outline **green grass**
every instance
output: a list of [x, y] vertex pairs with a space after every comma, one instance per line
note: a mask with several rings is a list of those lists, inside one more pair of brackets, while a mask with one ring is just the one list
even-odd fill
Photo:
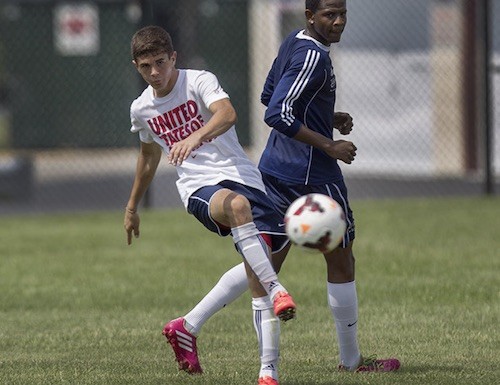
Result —
[[[121, 212], [62, 215], [13, 216], [0, 218], [0, 384], [239, 384], [255, 384], [258, 372], [257, 343], [251, 320], [250, 299], [248, 293], [206, 323], [199, 339], [200, 358], [206, 373], [202, 376], [191, 377], [177, 370], [172, 353], [161, 335], [162, 326], [167, 320], [185, 314], [212, 286], [223, 272], [239, 261], [231, 241], [206, 232], [196, 221], [181, 210], [142, 213], [142, 236], [130, 247], [126, 246]], [[336, 372], [338, 353], [330, 314], [326, 302], [324, 263], [321, 256], [292, 250], [280, 276], [298, 304], [298, 319], [282, 325], [280, 377], [281, 385], [318, 384], [326, 385], [403, 384], [485, 385], [498, 383], [500, 360], [500, 199], [464, 199], [444, 199], [353, 202], [357, 222], [356, 256], [358, 293], [360, 306], [359, 339], [363, 353], [399, 357], [403, 363], [400, 372], [389, 374], [351, 374]]]

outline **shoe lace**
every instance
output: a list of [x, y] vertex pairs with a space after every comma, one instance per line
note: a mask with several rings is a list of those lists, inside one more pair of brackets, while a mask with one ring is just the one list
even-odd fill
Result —
[[383, 363], [379, 361], [375, 355], [370, 355], [372, 356], [365, 357], [364, 356], [361, 364], [358, 368], [358, 369], [364, 367], [375, 368], [379, 368], [383, 366]]

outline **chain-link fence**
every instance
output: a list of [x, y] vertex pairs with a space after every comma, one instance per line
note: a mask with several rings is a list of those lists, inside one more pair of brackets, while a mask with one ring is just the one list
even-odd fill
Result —
[[[216, 73], [239, 113], [238, 135], [251, 156], [257, 161], [269, 132], [262, 119], [264, 109], [259, 100], [265, 78], [283, 37], [292, 30], [304, 26], [304, 0], [153, 0], [147, 1], [97, 0], [91, 1], [3, 0], [0, 4], [0, 213], [119, 208], [125, 204], [132, 183], [139, 139], [129, 132], [129, 106], [144, 86], [131, 63], [129, 41], [135, 30], [144, 25], [159, 24], [171, 33], [178, 56], [177, 65], [181, 68], [204, 68]], [[410, 196], [483, 194], [490, 182], [497, 194], [500, 177], [500, 30], [500, 2], [480, 0], [348, 0], [348, 24], [341, 42], [331, 50], [337, 78], [338, 110], [348, 112], [354, 117], [355, 127], [351, 137], [359, 149], [356, 161], [351, 165], [343, 167], [352, 198]], [[176, 171], [164, 161], [144, 203], [153, 206], [181, 206], [175, 187]], [[490, 34], [485, 36], [484, 20], [490, 18]], [[488, 18], [484, 17], [485, 6], [489, 6]], [[491, 99], [484, 97], [489, 86]]]

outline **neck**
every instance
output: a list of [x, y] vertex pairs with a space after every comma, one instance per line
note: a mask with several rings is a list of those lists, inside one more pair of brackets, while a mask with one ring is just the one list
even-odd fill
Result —
[[171, 77], [167, 85], [164, 89], [158, 90], [154, 89], [154, 96], [157, 97], [164, 97], [168, 95], [173, 89], [174, 88], [179, 75], [179, 71], [178, 69], [174, 69]]

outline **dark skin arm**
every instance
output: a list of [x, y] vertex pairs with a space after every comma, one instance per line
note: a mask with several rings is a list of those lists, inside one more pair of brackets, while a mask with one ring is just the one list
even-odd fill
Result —
[[[308, 128], [302, 124], [298, 132], [293, 138], [322, 150], [333, 158], [340, 160], [347, 164], [351, 164], [355, 157], [357, 148], [352, 142], [344, 140], [333, 140], [322, 135]], [[352, 117], [348, 113], [338, 112], [334, 114], [334, 126], [342, 135], [346, 135], [351, 132], [353, 125]]]

